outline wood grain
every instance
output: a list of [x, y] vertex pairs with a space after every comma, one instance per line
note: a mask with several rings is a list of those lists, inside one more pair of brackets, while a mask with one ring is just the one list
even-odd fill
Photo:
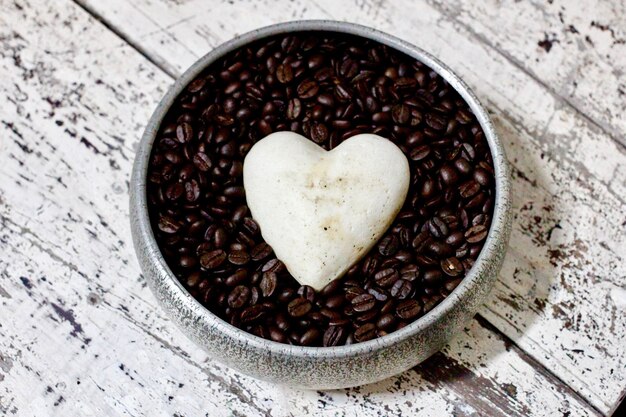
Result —
[[[547, 11], [539, 18], [536, 11], [555, 7], [505, 2], [494, 7], [507, 13], [502, 17], [487, 5], [470, 7], [475, 3], [459, 1], [459, 14], [455, 5], [417, 3], [405, 1], [383, 2], [360, 1], [340, 3], [328, 0], [284, 2], [277, 8], [274, 2], [208, 4], [194, 0], [174, 4], [169, 2], [115, 0], [114, 6], [90, 0], [79, 1], [124, 34], [133, 44], [177, 74], [210, 49], [230, 37], [262, 25], [295, 18], [332, 18], [365, 24], [393, 33], [436, 54], [462, 76], [491, 110], [514, 167], [514, 208], [516, 215], [510, 251], [497, 288], [481, 314], [537, 360], [601, 410], [608, 411], [625, 392], [626, 346], [626, 322], [623, 318], [626, 277], [626, 245], [624, 203], [626, 154], [621, 144], [620, 119], [599, 117], [606, 105], [614, 109], [624, 108], [624, 97], [609, 93], [601, 105], [581, 106], [581, 102], [598, 102], [582, 95], [582, 87], [570, 94], [560, 71], [575, 71], [579, 85], [589, 85], [597, 79], [610, 84], [614, 74], [620, 74], [621, 58], [614, 60], [615, 72], [598, 61], [596, 71], [563, 69], [561, 61], [546, 57], [535, 73], [519, 63], [533, 67], [545, 49], [521, 35], [527, 22], [535, 33], [552, 24], [559, 14]], [[489, 42], [486, 35], [472, 28], [490, 19], [485, 10], [498, 17], [489, 22], [490, 36], [509, 40], [508, 47], [518, 52], [508, 54], [498, 42]], [[577, 49], [568, 46], [568, 61], [589, 61], [600, 50]], [[611, 7], [594, 8], [594, 13], [610, 18]], [[506, 16], [512, 21], [519, 14], [524, 17], [509, 32]], [[583, 16], [585, 8], [570, 9], [570, 15]], [[622, 46], [618, 41], [611, 48], [618, 52]], [[585, 87], [589, 94], [604, 90]], [[141, 24], [131, 25], [130, 20], [141, 20]]]
[[[623, 353], [618, 349], [624, 340], [623, 239], [619, 225], [623, 222], [624, 156], [613, 140], [566, 105], [554, 104], [543, 125], [529, 116], [499, 106], [501, 91], [486, 96], [515, 167], [516, 222], [511, 249], [497, 289], [482, 314], [515, 340], [514, 344], [481, 319], [473, 321], [444, 351], [417, 368], [377, 384], [354, 389], [325, 392], [299, 391], [250, 379], [213, 362], [178, 331], [157, 306], [137, 268], [130, 240], [127, 213], [128, 178], [135, 148], [145, 122], [172, 79], [125, 42], [70, 1], [19, 0], [0, 3], [0, 90], [2, 105], [0, 116], [0, 287], [0, 411], [9, 415], [387, 415], [586, 415], [607, 414], [623, 386]], [[233, 34], [226, 25], [247, 25], [239, 7], [250, 13], [260, 6], [219, 4], [212, 11], [231, 20], [210, 26], [224, 39]], [[325, 13], [313, 4], [296, 2], [273, 14], [255, 14], [257, 27], [293, 12], [295, 17]], [[126, 27], [125, 37], [135, 43], [131, 30], [142, 22], [135, 14]], [[574, 388], [580, 395], [537, 364], [538, 360]], [[558, 101], [546, 92], [537, 102]], [[452, 60], [453, 52], [441, 44], [440, 51]], [[436, 10], [423, 6], [425, 20]], [[176, 73], [178, 63], [173, 59], [167, 68]], [[192, 7], [193, 2], [180, 1], [178, 7]], [[470, 83], [481, 80], [468, 71]], [[489, 48], [480, 49], [482, 56], [490, 57]], [[364, 3], [363, 16], [373, 13]], [[159, 36], [170, 37], [167, 27]], [[401, 13], [390, 5], [388, 13]], [[202, 47], [189, 42], [189, 49]]]

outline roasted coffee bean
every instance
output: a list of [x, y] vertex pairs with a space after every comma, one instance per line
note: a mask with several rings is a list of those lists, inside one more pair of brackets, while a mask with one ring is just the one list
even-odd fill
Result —
[[421, 311], [421, 306], [417, 301], [413, 299], [408, 299], [410, 300], [405, 300], [400, 302], [396, 308], [396, 313], [399, 318], [406, 320], [411, 319], [419, 315]]
[[325, 304], [327, 308], [332, 309], [337, 309], [344, 305], [345, 299], [345, 295], [341, 294], [337, 294], [326, 299], [326, 300]]
[[355, 297], [351, 301], [352, 307], [356, 312], [360, 313], [368, 311], [375, 307], [376, 303], [376, 300], [373, 295], [368, 293], [364, 293], [366, 294], [361, 294]]
[[443, 238], [448, 235], [449, 231], [447, 224], [442, 220], [438, 217], [434, 216], [428, 223], [428, 228], [432, 236], [436, 238]]
[[372, 323], [366, 323], [356, 329], [354, 333], [354, 337], [357, 342], [362, 342], [373, 339], [376, 335], [376, 326]]
[[372, 287], [367, 289], [367, 292], [373, 296], [377, 301], [386, 302], [389, 297], [389, 296], [388, 292], [378, 287]]
[[242, 284], [247, 278], [248, 276], [248, 271], [245, 269], [239, 269], [236, 271], [231, 275], [226, 278], [225, 283], [227, 286], [232, 287]]
[[384, 256], [393, 256], [397, 252], [399, 244], [398, 238], [394, 235], [388, 235], [381, 240], [378, 246], [379, 253]]
[[311, 302], [306, 299], [302, 297], [298, 297], [289, 303], [287, 309], [290, 316], [295, 317], [301, 317], [307, 314], [311, 310], [312, 306]]
[[419, 269], [416, 265], [410, 264], [405, 266], [399, 271], [400, 273], [400, 278], [406, 281], [412, 282], [416, 281], [419, 277], [420, 273]]
[[228, 303], [229, 307], [238, 309], [242, 307], [249, 301], [250, 297], [250, 289], [243, 285], [239, 285], [233, 289], [230, 293], [228, 297]]
[[390, 287], [398, 280], [400, 276], [397, 270], [393, 268], [388, 268], [383, 270], [376, 273], [374, 279], [377, 285], [381, 287], [386, 288]]
[[[170, 268], [197, 300], [230, 323], [256, 335], [283, 343], [318, 346], [349, 344], [384, 335], [405, 326], [432, 309], [457, 286], [472, 267], [481, 250], [490, 227], [495, 199], [493, 163], [484, 133], [468, 105], [438, 74], [411, 58], [374, 42], [346, 35], [324, 35], [292, 33], [258, 41], [256, 45], [226, 55], [189, 84], [166, 115], [154, 143], [147, 178], [148, 207], [158, 245]], [[405, 153], [410, 163], [411, 183], [404, 207], [380, 241], [341, 277], [318, 292], [297, 283], [264, 240], [248, 209], [243, 184], [243, 161], [253, 144], [274, 131], [296, 131], [328, 150], [359, 133], [374, 133], [390, 139]]]
[[488, 231], [487, 226], [480, 224], [472, 227], [465, 232], [465, 238], [467, 242], [472, 243], [476, 243], [484, 240], [487, 235]]
[[305, 332], [301, 337], [299, 341], [301, 345], [306, 346], [312, 345], [320, 338], [321, 334], [319, 330], [315, 328], [311, 328]]
[[328, 130], [323, 123], [315, 123], [311, 126], [310, 133], [311, 140], [318, 144], [325, 142], [328, 138]]
[[376, 325], [379, 329], [386, 330], [390, 329], [395, 323], [396, 322], [396, 318], [391, 314], [388, 313], [383, 315], [377, 320]]
[[401, 300], [405, 299], [410, 296], [413, 290], [413, 286], [410, 282], [403, 279], [400, 279], [395, 282], [391, 288], [390, 292], [392, 296], [396, 298]]
[[450, 276], [455, 277], [463, 273], [464, 268], [461, 262], [455, 257], [450, 257], [452, 258], [447, 258], [441, 261], [441, 268], [445, 274]]
[[244, 250], [232, 250], [228, 255], [228, 261], [234, 265], [244, 265], [250, 261], [250, 255]]
[[437, 270], [428, 270], [424, 272], [423, 279], [424, 284], [428, 286], [434, 286], [438, 284], [442, 279], [442, 275], [441, 271]]
[[302, 82], [298, 85], [297, 89], [297, 93], [300, 98], [304, 99], [308, 99], [313, 97], [317, 94], [319, 90], [319, 86], [316, 81], [308, 79]]
[[279, 329], [280, 328], [273, 326], [271, 326], [268, 328], [270, 339], [276, 342], [283, 343], [288, 343], [288, 339], [284, 332]]
[[345, 330], [342, 326], [332, 325], [327, 328], [324, 334], [323, 339], [323, 346], [328, 347], [332, 346], [336, 346], [342, 343], [345, 338]]
[[276, 72], [276, 77], [279, 82], [283, 84], [290, 83], [293, 79], [293, 71], [291, 65], [287, 64], [282, 64], [277, 67]]
[[307, 285], [303, 285], [298, 288], [297, 293], [300, 297], [304, 298], [310, 302], [313, 303], [315, 299], [316, 292], [313, 288]]
[[268, 311], [267, 306], [261, 304], [257, 304], [246, 308], [241, 312], [240, 319], [242, 324], [246, 324], [249, 323], [254, 322], [262, 318], [266, 315]]
[[295, 120], [299, 118], [300, 115], [302, 110], [302, 106], [301, 101], [297, 98], [293, 98], [289, 100], [287, 109], [286, 113], [286, 117], [291, 120]]
[[480, 184], [474, 180], [470, 180], [470, 181], [464, 183], [460, 186], [459, 190], [460, 196], [466, 199], [473, 197], [475, 195], [480, 191]]
[[266, 242], [262, 242], [253, 247], [250, 253], [252, 260], [257, 261], [263, 260], [272, 254], [272, 249]]
[[225, 261], [227, 257], [226, 253], [222, 250], [215, 250], [210, 252], [204, 253], [200, 258], [200, 263], [203, 268], [208, 269], [214, 269], [218, 267]]
[[279, 260], [274, 258], [268, 261], [264, 264], [262, 268], [262, 272], [274, 272], [278, 274], [278, 273], [283, 272], [285, 268], [283, 263]]
[[261, 283], [260, 281], [260, 287], [263, 297], [267, 298], [272, 297], [277, 287], [277, 283], [278, 281], [276, 273], [272, 272], [267, 272], [262, 275]]

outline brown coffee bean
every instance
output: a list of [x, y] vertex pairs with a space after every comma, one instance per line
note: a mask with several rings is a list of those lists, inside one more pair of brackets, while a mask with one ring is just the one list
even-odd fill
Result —
[[250, 255], [244, 250], [233, 250], [235, 251], [231, 251], [228, 255], [228, 261], [234, 265], [243, 265], [247, 264], [250, 260]]
[[298, 297], [293, 300], [288, 304], [287, 309], [290, 316], [295, 317], [301, 317], [307, 314], [311, 310], [312, 306], [311, 302], [306, 299], [302, 297]]
[[294, 120], [299, 118], [302, 108], [301, 101], [297, 98], [293, 98], [289, 100], [286, 113], [286, 117], [291, 120]]
[[345, 338], [345, 328], [338, 326], [329, 326], [325, 332], [323, 338], [323, 346], [327, 347], [332, 346], [336, 346], [342, 343]]
[[405, 300], [400, 302], [396, 308], [396, 313], [399, 318], [406, 320], [412, 319], [413, 318], [420, 314], [421, 310], [421, 306], [417, 301], [413, 299]]
[[412, 282], [416, 281], [419, 277], [420, 273], [419, 268], [416, 266], [418, 265], [410, 264], [405, 266], [399, 271], [400, 273], [400, 278], [406, 281]]
[[190, 141], [193, 137], [193, 129], [191, 125], [188, 123], [184, 122], [176, 127], [176, 136], [177, 140], [181, 143], [186, 143]]
[[311, 139], [316, 143], [320, 144], [324, 142], [328, 139], [328, 131], [325, 125], [321, 123], [314, 123], [311, 127], [310, 133]]
[[443, 220], [436, 216], [428, 222], [428, 228], [432, 236], [436, 238], [443, 238], [447, 236], [449, 232], [448, 226]]
[[313, 288], [307, 285], [303, 285], [298, 288], [297, 293], [300, 297], [307, 299], [309, 302], [313, 303], [315, 299], [316, 292]]
[[446, 275], [450, 276], [455, 277], [463, 273], [464, 269], [462, 263], [455, 257], [451, 257], [445, 259], [441, 261], [441, 268]]
[[384, 314], [377, 320], [376, 325], [379, 329], [386, 330], [390, 329], [395, 323], [396, 322], [396, 318], [391, 314], [387, 313], [388, 314]]
[[282, 64], [277, 67], [276, 72], [276, 77], [279, 82], [283, 84], [287, 84], [293, 80], [293, 72], [292, 67], [288, 64]]
[[403, 279], [400, 279], [395, 282], [391, 288], [390, 292], [392, 296], [400, 300], [405, 299], [410, 296], [413, 290], [413, 286], [410, 282]]
[[321, 335], [320, 331], [316, 328], [310, 328], [301, 336], [300, 340], [300, 344], [304, 346], [308, 346], [312, 345], [319, 339]]
[[314, 81], [309, 79], [310, 80], [305, 80], [300, 83], [297, 88], [297, 93], [300, 98], [304, 99], [308, 99], [314, 97], [318, 93], [319, 89], [319, 85]]
[[400, 124], [406, 124], [409, 120], [411, 116], [411, 112], [408, 106], [403, 104], [399, 104], [392, 108], [392, 117], [394, 122]]
[[262, 318], [266, 316], [268, 312], [267, 306], [261, 304], [257, 304], [246, 308], [241, 312], [240, 319], [242, 324], [251, 323], [257, 321]]
[[368, 293], [364, 293], [366, 294], [361, 294], [355, 297], [351, 301], [352, 307], [355, 311], [359, 313], [368, 311], [375, 307], [376, 303], [376, 300], [373, 295]]
[[264, 264], [262, 268], [262, 272], [274, 272], [278, 274], [284, 271], [285, 267], [283, 263], [279, 260], [274, 258], [275, 259], [271, 259]]
[[465, 232], [465, 238], [467, 242], [472, 243], [476, 243], [481, 241], [485, 239], [488, 233], [488, 229], [485, 225], [479, 224], [472, 227]]
[[262, 278], [260, 284], [261, 294], [262, 292], [263, 297], [267, 298], [271, 297], [274, 293], [277, 287], [277, 283], [278, 281], [276, 273], [272, 272], [267, 272], [262, 275]]
[[280, 328], [273, 326], [268, 327], [270, 339], [276, 342], [283, 343], [288, 343], [288, 339], [284, 332], [279, 329]]
[[362, 342], [373, 339], [376, 335], [376, 326], [372, 323], [367, 323], [355, 329], [354, 335], [355, 341]]
[[272, 254], [272, 249], [266, 242], [262, 242], [253, 247], [250, 253], [252, 260], [257, 261], [263, 260]]
[[248, 271], [245, 269], [238, 269], [231, 275], [226, 278], [225, 283], [227, 286], [232, 287], [239, 285], [245, 282], [248, 276]]
[[469, 181], [464, 183], [459, 187], [459, 192], [461, 196], [462, 197], [467, 199], [472, 197], [477, 194], [480, 190], [480, 185], [476, 181], [472, 180]]
[[208, 269], [214, 269], [218, 267], [225, 261], [227, 257], [226, 253], [223, 250], [219, 249], [202, 254], [200, 258], [200, 263], [203, 268]]
[[379, 253], [384, 256], [393, 256], [397, 252], [399, 244], [398, 238], [394, 235], [388, 235], [381, 240], [378, 246]]
[[399, 274], [397, 270], [392, 268], [388, 268], [380, 271], [375, 274], [374, 278], [377, 285], [381, 287], [386, 288], [391, 287], [399, 278]]
[[250, 289], [243, 285], [239, 285], [233, 289], [230, 293], [228, 297], [228, 303], [229, 307], [238, 309], [242, 307], [249, 301], [250, 295]]
[[442, 275], [441, 271], [437, 270], [428, 270], [424, 272], [423, 279], [424, 284], [428, 286], [436, 286], [442, 279]]

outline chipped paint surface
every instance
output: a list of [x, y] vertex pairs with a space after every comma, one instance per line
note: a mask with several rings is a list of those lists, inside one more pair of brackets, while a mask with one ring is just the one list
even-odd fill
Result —
[[[619, 93], [624, 71], [623, 28], [613, 24], [622, 3], [615, 1], [577, 6], [564, 2], [445, 2], [299, 0], [279, 3], [266, 1], [211, 4], [198, 0], [177, 1], [81, 0], [82, 8], [70, 1], [14, 0], [0, 2], [0, 310], [0, 415], [359, 415], [595, 415], [609, 412], [626, 387], [626, 330], [624, 301], [626, 246], [625, 226], [626, 156], [620, 141], [624, 136], [624, 96]], [[264, 25], [295, 18], [338, 18], [374, 26], [408, 40], [436, 54], [466, 80], [491, 111], [514, 169], [514, 225], [509, 252], [496, 289], [476, 320], [443, 351], [415, 369], [380, 383], [354, 389], [323, 392], [294, 390], [253, 380], [215, 363], [189, 341], [166, 318], [147, 288], [134, 258], [127, 216], [127, 183], [137, 141], [151, 112], [175, 76], [211, 48], [237, 34]], [[118, 37], [84, 10], [92, 10], [125, 37]], [[552, 43], [549, 52], [538, 44], [546, 39]], [[129, 41], [150, 57], [139, 54], [124, 39]]]

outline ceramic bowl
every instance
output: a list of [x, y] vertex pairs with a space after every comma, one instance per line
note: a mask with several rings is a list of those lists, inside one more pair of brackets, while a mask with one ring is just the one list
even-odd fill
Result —
[[[208, 352], [211, 357], [239, 371], [260, 379], [302, 388], [321, 389], [342, 388], [375, 382], [407, 370], [435, 353], [472, 318], [492, 287], [503, 260], [510, 230], [510, 174], [504, 150], [486, 111], [462, 80], [440, 61], [424, 51], [400, 39], [367, 27], [335, 21], [297, 21], [266, 27], [247, 33], [221, 45], [197, 61], [178, 79], [159, 104], [148, 124], [137, 152], [130, 187], [130, 218], [135, 249], [142, 269], [149, 285], [161, 306], [187, 336]], [[263, 339], [232, 326], [209, 311], [191, 296], [170, 270], [161, 254], [151, 228], [147, 206], [146, 185], [147, 172], [151, 149], [161, 122], [175, 99], [188, 83], [222, 56], [246, 44], [274, 35], [310, 30], [346, 33], [371, 39], [392, 47], [421, 61], [440, 74], [459, 93], [472, 109], [483, 129], [491, 151], [495, 169], [496, 195], [492, 224], [483, 249], [470, 272], [453, 292], [431, 311], [408, 326], [380, 338], [347, 346], [329, 347], [306, 347], [283, 344]]]

